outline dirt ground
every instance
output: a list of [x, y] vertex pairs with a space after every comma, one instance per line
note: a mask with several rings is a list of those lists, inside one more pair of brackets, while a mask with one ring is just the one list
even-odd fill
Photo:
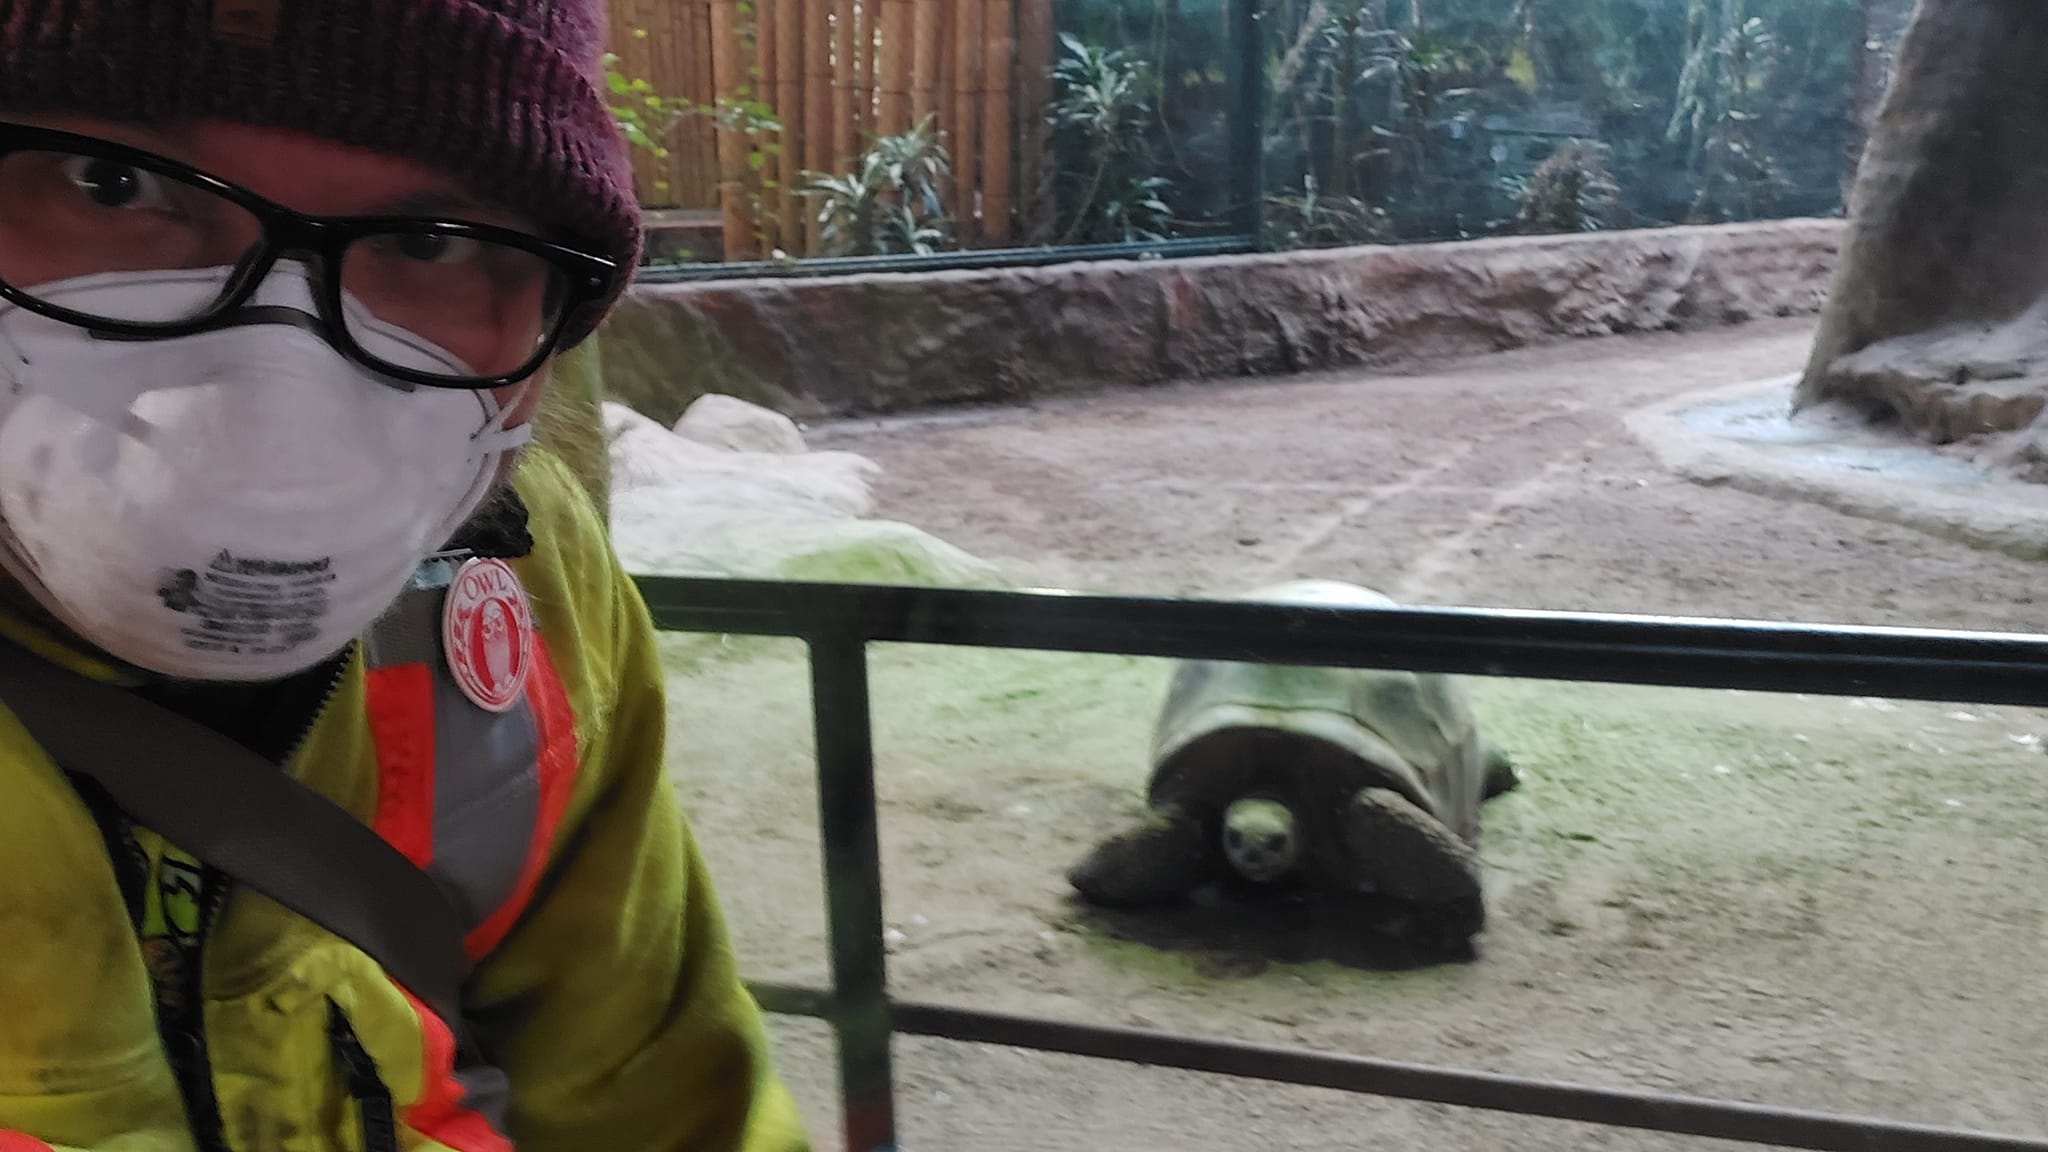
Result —
[[[876, 651], [873, 688], [894, 990], [917, 998], [1521, 1074], [2048, 1135], [2048, 839], [2048, 715], [2017, 709], [1487, 680], [1471, 682], [1482, 726], [1521, 760], [1527, 783], [1485, 812], [1489, 922], [1473, 962], [1404, 968], [1326, 916], [1279, 916], [1205, 938], [1184, 916], [1107, 923], [1074, 907], [1062, 875], [1103, 833], [1140, 810], [1148, 735], [1169, 670], [1163, 663], [1099, 657], [894, 648]], [[999, 563], [1025, 583], [1141, 593], [1228, 592], [1295, 575], [1350, 579], [1414, 602], [2040, 630], [2039, 566], [1892, 526], [1669, 477], [1621, 426], [1627, 410], [1677, 394], [1797, 371], [1811, 331], [1803, 322], [1774, 322], [1714, 333], [1626, 338], [1502, 354], [1406, 376], [1341, 375], [1183, 387], [812, 430], [813, 445], [866, 453], [884, 466], [879, 509]], [[1682, 1148], [1708, 1143], [973, 1046], [900, 1039], [896, 1048], [905, 1146], [970, 1152], [1033, 1149]], [[751, 976], [822, 984], [826, 969], [804, 664], [792, 644], [673, 636], [674, 767]], [[779, 1059], [824, 1148], [837, 1146], [832, 1050], [821, 1025], [776, 1020]]]

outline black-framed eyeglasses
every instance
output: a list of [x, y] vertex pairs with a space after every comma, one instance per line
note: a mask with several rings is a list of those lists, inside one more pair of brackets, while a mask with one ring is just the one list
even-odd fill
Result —
[[108, 337], [161, 340], [243, 323], [244, 308], [282, 257], [296, 257], [313, 270], [314, 302], [324, 337], [349, 359], [386, 377], [426, 386], [484, 389], [517, 383], [533, 373], [592, 308], [603, 306], [622, 271], [614, 261], [511, 229], [461, 221], [412, 217], [315, 217], [301, 214], [177, 161], [93, 136], [0, 122], [0, 299]]

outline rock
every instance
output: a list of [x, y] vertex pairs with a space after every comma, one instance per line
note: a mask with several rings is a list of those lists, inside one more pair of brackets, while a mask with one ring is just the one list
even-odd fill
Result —
[[638, 532], [618, 550], [631, 571], [649, 574], [730, 576], [740, 578], [954, 587], [1000, 587], [1004, 580], [991, 565], [908, 524], [893, 521], [831, 520], [796, 517], [728, 516], [694, 517], [680, 524], [665, 509], [654, 518], [642, 517], [638, 501], [628, 499], [617, 504], [616, 524], [653, 527], [653, 531]]
[[602, 330], [606, 396], [651, 416], [665, 427], [672, 427], [696, 398], [707, 393], [730, 395], [782, 412], [808, 415], [788, 392], [776, 385], [772, 360], [765, 368], [758, 365], [768, 349], [734, 344], [734, 337], [745, 338], [743, 327], [724, 315], [716, 296], [697, 302], [702, 306], [685, 311], [630, 309], [615, 311]]
[[1964, 361], [1960, 367], [1962, 374], [1969, 378], [1987, 381], [2013, 379], [2027, 375], [2031, 367], [2028, 361], [2019, 359], [1996, 360], [1978, 356]]
[[[1920, 0], [1897, 56], [1896, 71], [1857, 173], [1848, 216], [1853, 220], [1796, 401], [1801, 410], [1842, 401], [1873, 418], [1897, 418], [1908, 431], [1937, 443], [1995, 437], [2030, 427], [2048, 402], [2048, 318], [2041, 303], [2048, 290], [2048, 205], [2040, 194], [2048, 179], [2048, 159], [2034, 143], [2038, 123], [2048, 112], [2048, 89], [2032, 81], [2048, 42], [2048, 9], [2025, 0]], [[2023, 476], [2039, 471], [2036, 447], [1997, 445]]]
[[873, 462], [852, 453], [826, 452], [792, 455], [722, 450], [674, 434], [624, 405], [606, 402], [604, 410], [610, 449], [614, 501], [627, 493], [651, 489], [669, 490], [680, 511], [699, 513], [715, 509], [775, 513], [803, 512], [830, 517], [856, 518], [867, 515], [873, 506], [868, 480], [880, 470]]
[[723, 510], [688, 509], [666, 492], [643, 490], [616, 495], [613, 508], [613, 530], [616, 550], [628, 570], [638, 574], [956, 587], [1001, 587], [1006, 583], [995, 567], [910, 525], [898, 522]]
[[639, 574], [946, 586], [1001, 587], [1005, 582], [995, 567], [906, 523], [862, 519], [873, 507], [868, 481], [879, 470], [871, 460], [844, 452], [789, 454], [724, 450], [683, 438], [622, 404], [604, 405], [612, 465], [611, 523], [614, 547], [628, 571]]
[[1959, 323], [1882, 340], [1831, 361], [1825, 376], [1832, 399], [1854, 399], [1863, 410], [1893, 414], [1907, 430], [1938, 444], [2027, 429], [2040, 415], [2048, 398], [2048, 300], [2003, 324]]
[[801, 432], [794, 421], [780, 413], [731, 396], [707, 393], [693, 402], [674, 426], [674, 433], [687, 439], [715, 447], [748, 452], [794, 455], [804, 454], [808, 449]]

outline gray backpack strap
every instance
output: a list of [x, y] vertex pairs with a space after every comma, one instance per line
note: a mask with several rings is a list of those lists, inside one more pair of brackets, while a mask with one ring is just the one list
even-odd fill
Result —
[[471, 967], [463, 947], [462, 918], [436, 882], [366, 825], [256, 752], [152, 702], [62, 667], [9, 642], [0, 641], [0, 700], [60, 767], [96, 780], [123, 813], [199, 859], [356, 946], [461, 1035], [461, 989]]

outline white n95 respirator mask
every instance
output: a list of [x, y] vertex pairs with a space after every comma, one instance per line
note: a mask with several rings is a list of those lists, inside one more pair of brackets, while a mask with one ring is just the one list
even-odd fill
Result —
[[[311, 281], [297, 265], [280, 265], [229, 327], [169, 340], [109, 339], [0, 301], [0, 564], [64, 625], [115, 658], [170, 677], [261, 682], [304, 670], [339, 652], [394, 601], [425, 556], [442, 547], [499, 482], [507, 456], [530, 438], [529, 427], [504, 428], [508, 413], [489, 392], [399, 385], [352, 363], [320, 336]], [[96, 275], [37, 289], [37, 298], [90, 315], [148, 315], [155, 300], [217, 298], [231, 269]], [[459, 360], [416, 336], [352, 311], [350, 331], [377, 359], [425, 371], [463, 372]]]

